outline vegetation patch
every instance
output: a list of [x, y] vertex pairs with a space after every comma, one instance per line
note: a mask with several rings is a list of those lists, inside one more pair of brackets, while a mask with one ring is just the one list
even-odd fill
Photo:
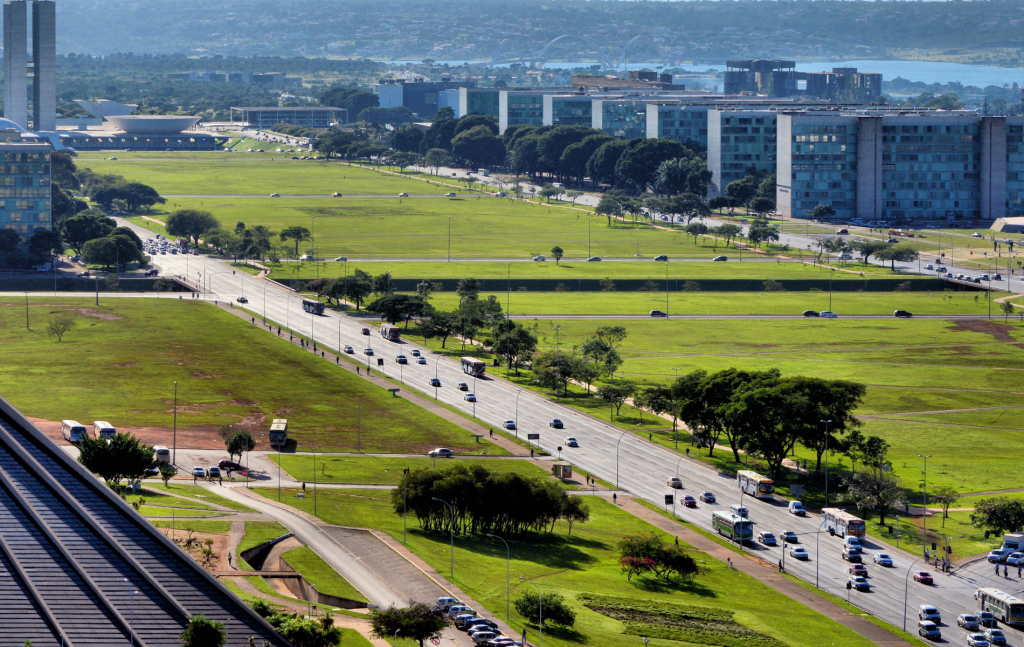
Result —
[[671, 640], [703, 645], [715, 645], [725, 647], [782, 647], [784, 643], [738, 623], [731, 612], [723, 609], [645, 600], [581, 593], [576, 596], [577, 600], [589, 609], [623, 623], [626, 634]]

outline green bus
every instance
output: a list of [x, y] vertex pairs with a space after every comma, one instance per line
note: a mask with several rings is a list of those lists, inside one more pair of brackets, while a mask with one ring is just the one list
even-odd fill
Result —
[[740, 543], [753, 539], [753, 523], [749, 520], [734, 514], [723, 512], [714, 512], [712, 515], [712, 524], [714, 529], [720, 534]]

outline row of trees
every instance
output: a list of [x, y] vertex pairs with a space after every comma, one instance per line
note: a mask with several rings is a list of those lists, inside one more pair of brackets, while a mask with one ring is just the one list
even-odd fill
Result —
[[82, 192], [95, 202], [108, 209], [112, 209], [134, 213], [142, 208], [146, 208], [165, 203], [166, 199], [150, 186], [139, 182], [126, 180], [123, 176], [112, 174], [101, 174], [88, 169], [82, 169], [77, 172]]
[[[481, 465], [464, 466], [457, 464], [443, 470], [420, 469], [406, 473], [391, 497], [393, 509], [400, 516], [407, 509], [416, 516], [422, 528], [434, 532], [484, 535], [489, 533], [520, 534], [529, 531], [550, 531], [558, 520], [566, 520], [570, 532], [574, 523], [589, 520], [589, 509], [581, 497], [569, 495], [554, 482], [545, 478], [524, 476], [511, 472], [501, 473]], [[439, 503], [437, 499], [447, 502], [451, 508]]]

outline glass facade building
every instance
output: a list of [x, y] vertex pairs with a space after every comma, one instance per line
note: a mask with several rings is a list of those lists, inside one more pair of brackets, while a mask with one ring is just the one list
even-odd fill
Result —
[[647, 131], [647, 103], [637, 100], [598, 100], [594, 99], [592, 108], [594, 112], [593, 127], [609, 135], [626, 139], [645, 138]]
[[544, 111], [543, 124], [555, 126], [563, 125], [592, 127], [593, 123], [592, 99], [586, 96], [568, 95], [545, 95], [544, 100]]
[[0, 228], [13, 230], [24, 238], [36, 229], [51, 229], [51, 191], [50, 144], [0, 143]]
[[[788, 153], [778, 166], [777, 173], [782, 172], [785, 163], [788, 178], [789, 212], [796, 217], [809, 215], [817, 205], [832, 205], [838, 219], [849, 219], [857, 216], [857, 121], [855, 117], [794, 117], [784, 115], [785, 126], [780, 128], [780, 146], [788, 143]], [[786, 137], [782, 140], [783, 131]]]
[[1006, 216], [1024, 216], [1024, 118], [1008, 118], [1006, 141]]
[[657, 137], [666, 138], [686, 144], [696, 144], [703, 148], [708, 146], [708, 105], [647, 104], [647, 137]]
[[499, 95], [499, 132], [503, 134], [509, 126], [520, 125], [526, 125], [543, 126], [543, 114], [544, 94], [539, 93], [527, 92], [501, 91]]
[[774, 173], [776, 166], [776, 123], [777, 113], [768, 111], [709, 109], [708, 114], [708, 167], [712, 174], [712, 180], [709, 186], [709, 196], [723, 194], [729, 183], [744, 178], [750, 168], [758, 172]]

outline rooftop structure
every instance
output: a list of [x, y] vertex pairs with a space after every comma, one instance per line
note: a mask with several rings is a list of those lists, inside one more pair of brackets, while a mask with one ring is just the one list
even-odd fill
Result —
[[129, 134], [164, 135], [177, 134], [192, 128], [199, 122], [200, 117], [152, 115], [125, 115], [123, 116], [106, 116], [105, 121], [120, 131]]
[[124, 104], [104, 99], [99, 99], [95, 101], [75, 100], [75, 103], [88, 112], [94, 117], [101, 119], [108, 116], [116, 116], [129, 115], [138, 108], [138, 104]]
[[476, 88], [476, 80], [453, 80], [449, 77], [442, 77], [441, 81], [428, 81], [421, 79], [410, 81], [402, 79], [382, 79], [373, 85], [373, 92], [378, 95], [380, 107], [384, 108], [404, 106], [423, 119], [431, 118], [443, 104], [451, 106], [451, 100], [447, 99], [439, 100], [439, 94], [451, 90], [457, 90], [463, 88]]
[[[33, 97], [33, 128], [38, 131], [54, 131], [56, 127], [56, 28], [55, 5], [52, 1], [30, 0], [32, 5], [33, 26], [32, 30], [33, 48], [32, 73]], [[24, 128], [28, 128], [28, 80], [29, 70], [27, 44], [28, 36], [28, 2], [24, 0], [13, 0], [4, 3], [4, 117]]]
[[8, 401], [0, 399], [0, 515], [3, 530], [0, 539], [0, 592], [6, 621], [0, 624], [0, 645], [20, 645], [29, 640], [36, 646], [137, 644], [151, 647], [181, 645], [178, 636], [190, 616], [201, 614], [225, 624], [229, 647], [248, 647], [250, 635], [277, 647], [289, 645], [268, 623], [232, 595], [224, 586], [20, 414]]
[[327, 128], [336, 123], [346, 123], [348, 119], [348, 110], [331, 107], [231, 107], [231, 120], [234, 121], [234, 111], [240, 111], [243, 124], [260, 129], [266, 129], [280, 123], [286, 123], [291, 125], [318, 128]]

